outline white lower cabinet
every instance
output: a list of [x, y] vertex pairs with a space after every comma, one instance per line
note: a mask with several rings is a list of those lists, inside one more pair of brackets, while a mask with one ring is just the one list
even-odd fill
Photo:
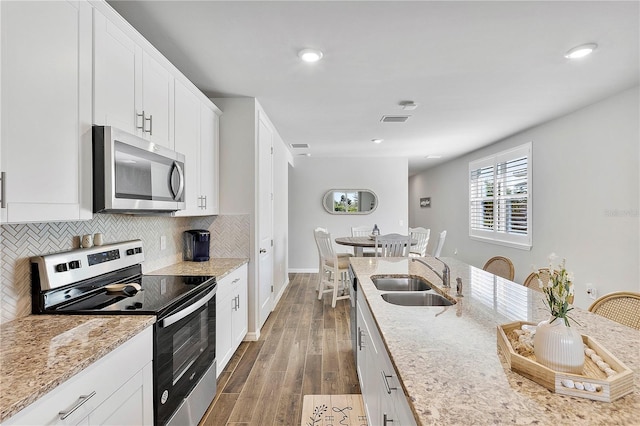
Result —
[[247, 333], [248, 327], [248, 302], [247, 289], [248, 271], [247, 264], [244, 264], [217, 282], [216, 305], [216, 348], [217, 376], [220, 375]]
[[48, 393], [6, 421], [4, 425], [153, 425], [153, 371], [152, 367], [153, 339], [153, 327], [148, 328]]
[[385, 426], [416, 425], [415, 420], [383, 342], [366, 302], [357, 300], [357, 327], [358, 337], [357, 370], [369, 424]]

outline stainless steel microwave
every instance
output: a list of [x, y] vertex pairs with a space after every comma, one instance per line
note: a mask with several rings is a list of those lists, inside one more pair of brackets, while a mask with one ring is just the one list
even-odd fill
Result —
[[185, 156], [181, 154], [110, 126], [93, 126], [93, 211], [105, 213], [133, 213], [172, 212], [185, 208]]

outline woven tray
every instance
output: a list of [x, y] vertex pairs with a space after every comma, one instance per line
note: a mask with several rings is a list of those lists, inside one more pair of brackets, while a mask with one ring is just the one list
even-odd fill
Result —
[[[589, 357], [585, 355], [585, 364], [582, 374], [578, 375], [569, 373], [557, 372], [536, 362], [535, 355], [522, 356], [515, 351], [509, 338], [511, 331], [521, 328], [523, 324], [536, 325], [533, 323], [518, 321], [497, 326], [497, 338], [498, 346], [502, 351], [511, 369], [554, 392], [561, 394], [606, 402], [611, 402], [633, 392], [633, 372], [614, 356], [589, 336], [582, 335], [583, 342], [596, 352], [616, 373], [608, 377]], [[562, 381], [567, 379], [577, 382], [590, 383], [598, 387], [598, 391], [592, 392], [563, 386]]]

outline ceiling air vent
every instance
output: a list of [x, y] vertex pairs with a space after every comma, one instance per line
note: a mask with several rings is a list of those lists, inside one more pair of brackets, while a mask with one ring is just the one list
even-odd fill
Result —
[[309, 145], [305, 143], [293, 143], [289, 145], [292, 147], [290, 148], [300, 149], [309, 148]]
[[392, 123], [403, 123], [407, 121], [411, 116], [407, 115], [386, 115], [381, 117], [381, 122]]

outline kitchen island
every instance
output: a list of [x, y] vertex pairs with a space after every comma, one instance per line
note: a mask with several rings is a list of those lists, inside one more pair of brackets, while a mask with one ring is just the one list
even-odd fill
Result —
[[[498, 325], [519, 320], [537, 323], [549, 317], [543, 303], [543, 294], [450, 258], [444, 258], [451, 270], [452, 289], [443, 289], [441, 279], [425, 266], [404, 258], [351, 258], [351, 263], [358, 280], [358, 303], [366, 301], [376, 323], [417, 423], [422, 424], [610, 424], [631, 425], [640, 422], [640, 388], [638, 376], [640, 369], [640, 332], [578, 308], [571, 312], [580, 325], [572, 324], [580, 333], [594, 338], [634, 372], [634, 392], [611, 403], [593, 401], [588, 399], [559, 395], [510, 370], [502, 354], [498, 353], [496, 330]], [[385, 302], [370, 278], [376, 275], [412, 275], [424, 278], [458, 303], [448, 307], [400, 306]], [[456, 277], [462, 278], [464, 297], [455, 298]], [[443, 265], [434, 258], [427, 258], [428, 263], [439, 271]]]

